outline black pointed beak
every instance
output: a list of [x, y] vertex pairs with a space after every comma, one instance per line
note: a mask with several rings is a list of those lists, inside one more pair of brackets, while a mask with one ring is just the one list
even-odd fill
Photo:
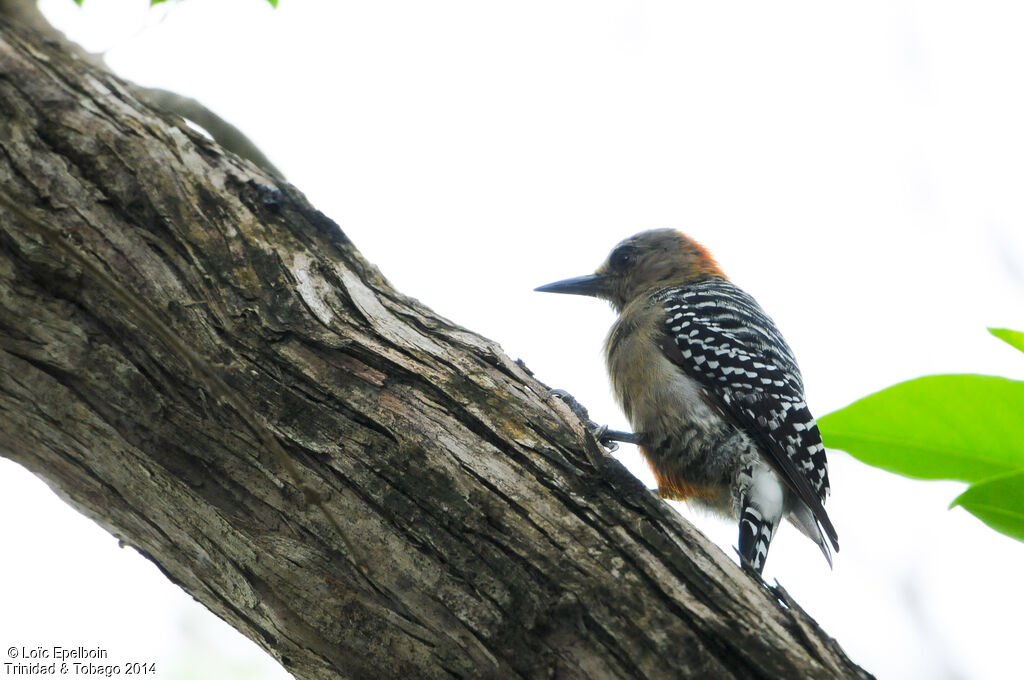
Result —
[[605, 297], [607, 292], [607, 277], [596, 274], [591, 274], [563, 280], [540, 286], [534, 289], [535, 291], [557, 293], [583, 295], [597, 297]]

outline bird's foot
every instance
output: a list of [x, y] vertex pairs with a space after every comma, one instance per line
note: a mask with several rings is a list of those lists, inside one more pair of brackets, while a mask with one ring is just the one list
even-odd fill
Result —
[[599, 425], [594, 421], [590, 419], [588, 410], [569, 393], [561, 389], [555, 389], [550, 392], [551, 396], [558, 396], [585, 425], [588, 430], [595, 438], [603, 446], [610, 452], [618, 450], [618, 442], [631, 443], [638, 443], [636, 434], [608, 429], [608, 425]]
[[549, 396], [555, 396], [562, 400], [573, 412], [581, 420], [586, 423], [593, 423], [590, 419], [588, 410], [581, 404], [569, 393], [565, 390], [561, 389], [553, 389], [549, 392]]

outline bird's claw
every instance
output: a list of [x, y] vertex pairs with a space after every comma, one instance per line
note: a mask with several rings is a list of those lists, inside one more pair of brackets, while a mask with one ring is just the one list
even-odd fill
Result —
[[588, 425], [593, 436], [602, 446], [606, 448], [609, 453], [613, 453], [617, 451], [619, 447], [618, 443], [615, 439], [608, 436], [609, 430], [607, 425], [602, 425], [598, 426], [593, 421], [589, 421]]
[[585, 423], [591, 423], [587, 409], [581, 404], [569, 393], [565, 390], [561, 389], [552, 389], [549, 394], [557, 397], [561, 399], [579, 419]]
[[594, 421], [590, 419], [588, 410], [566, 391], [561, 389], [552, 389], [549, 394], [561, 399], [585, 425], [587, 429], [601, 445], [611, 452], [617, 451], [619, 447], [618, 442], [622, 441], [634, 443], [632, 439], [633, 435], [609, 429], [607, 425], [599, 425]]

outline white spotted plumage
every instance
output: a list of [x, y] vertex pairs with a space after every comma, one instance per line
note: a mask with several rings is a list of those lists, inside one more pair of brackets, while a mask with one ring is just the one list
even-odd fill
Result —
[[[725, 278], [710, 278], [660, 290], [651, 299], [663, 305], [666, 320], [662, 350], [682, 371], [702, 385], [723, 416], [749, 437], [770, 467], [809, 512], [789, 512], [796, 525], [820, 544], [827, 558], [831, 561], [824, 535], [836, 546], [835, 531], [822, 505], [829, 492], [826, 455], [817, 426], [806, 404], [802, 379], [793, 354], [774, 323], [753, 298]], [[790, 510], [763, 501], [752, 511], [765, 526], [755, 541], [765, 549], [779, 517]], [[738, 493], [747, 497], [755, 487], [753, 469], [739, 484]], [[741, 508], [741, 527], [754, 521], [754, 514], [744, 515]]]

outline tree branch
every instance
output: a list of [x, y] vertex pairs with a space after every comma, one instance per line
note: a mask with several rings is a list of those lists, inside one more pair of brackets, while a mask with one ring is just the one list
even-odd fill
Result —
[[753, 580], [603, 452], [565, 405], [493, 343], [463, 329], [395, 290], [338, 229], [296, 191], [169, 118], [139, 104], [128, 85], [28, 33], [0, 24], [0, 367], [0, 453], [31, 469], [72, 505], [154, 561], [169, 578], [274, 655], [298, 678], [445, 677], [499, 678], [867, 677], [803, 611]]
[[[190, 121], [201, 127], [223, 148], [245, 159], [249, 160], [264, 170], [284, 180], [284, 175], [257, 146], [239, 129], [197, 100], [165, 89], [143, 87], [133, 83], [121, 83], [126, 87], [130, 88], [135, 97], [147, 104]], [[7, 19], [14, 25], [19, 25], [34, 31], [47, 39], [59, 43], [64, 50], [85, 60], [102, 70], [108, 70], [102, 53], [91, 53], [67, 38], [65, 34], [53, 27], [37, 7], [37, 0], [0, 0], [0, 17]]]

